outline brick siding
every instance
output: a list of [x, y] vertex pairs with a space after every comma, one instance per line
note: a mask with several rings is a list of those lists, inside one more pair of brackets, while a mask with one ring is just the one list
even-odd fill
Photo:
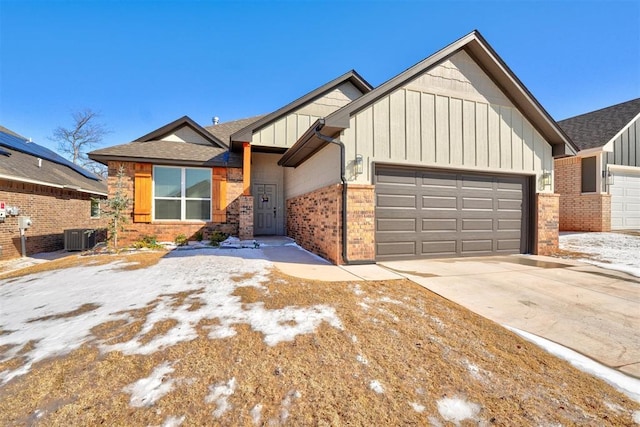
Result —
[[[240, 213], [240, 197], [243, 191], [242, 178], [242, 168], [227, 168], [227, 198], [226, 221], [222, 223], [195, 221], [160, 221], [148, 223], [133, 223], [133, 201], [126, 215], [129, 221], [125, 226], [125, 231], [119, 234], [119, 246], [123, 247], [132, 243], [146, 235], [154, 235], [159, 242], [171, 242], [180, 234], [184, 234], [190, 239], [194, 239], [197, 232], [202, 233], [204, 239], [208, 238], [211, 233], [218, 231], [231, 235], [238, 235], [238, 228]], [[129, 198], [134, 199], [134, 162], [109, 162], [109, 172], [108, 183], [110, 195], [115, 192], [118, 170], [122, 164], [124, 171], [123, 184]]]
[[341, 238], [340, 216], [341, 204], [341, 185], [335, 184], [286, 200], [286, 234], [292, 238], [302, 247], [336, 264], [341, 260], [341, 248], [340, 244]]
[[[287, 200], [286, 206], [287, 218], [287, 235], [295, 239], [298, 244], [310, 251], [317, 254], [335, 264], [343, 264], [342, 253], [342, 229], [341, 225], [342, 215], [342, 185], [335, 184]], [[375, 213], [374, 194], [374, 187], [370, 185], [349, 185], [347, 194], [348, 242], [347, 253], [349, 261], [368, 260], [375, 260], [375, 248], [374, 217]]]
[[559, 210], [560, 219], [559, 224], [560, 231], [583, 231], [598, 232], [611, 230], [611, 205], [610, 194], [582, 194], [582, 181], [581, 158], [576, 157], [558, 159], [554, 160], [555, 177], [555, 192], [560, 195]]
[[[0, 180], [0, 201], [4, 201], [7, 206], [17, 206], [20, 210], [19, 216], [27, 216], [31, 218], [33, 224], [26, 232], [26, 252], [28, 256], [38, 253], [56, 251], [64, 248], [64, 239], [63, 234], [65, 229], [91, 228], [102, 229], [106, 225], [104, 218], [91, 218], [90, 213], [92, 195], [72, 190], [6, 180]], [[21, 242], [17, 216], [7, 216], [6, 221], [0, 224], [0, 259], [4, 260], [21, 257]]]
[[348, 225], [347, 229], [349, 245], [347, 255], [350, 261], [375, 260], [375, 187], [372, 185], [348, 185], [348, 201], [347, 205], [348, 211], [347, 215]]
[[535, 242], [534, 253], [538, 255], [551, 255], [557, 251], [559, 242], [559, 208], [558, 210], [560, 196], [557, 194], [550, 194], [540, 193], [536, 195], [536, 213], [535, 234], [534, 238]]

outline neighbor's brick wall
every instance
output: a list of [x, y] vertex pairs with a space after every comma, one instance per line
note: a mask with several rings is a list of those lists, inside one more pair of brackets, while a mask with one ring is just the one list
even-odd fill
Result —
[[560, 194], [559, 210], [560, 214], [559, 231], [585, 231], [598, 232], [611, 230], [611, 206], [610, 194], [582, 194], [581, 187], [581, 158], [577, 157], [561, 158], [554, 161], [555, 179], [555, 193]]
[[[146, 235], [154, 235], [159, 242], [172, 241], [180, 234], [184, 234], [192, 240], [197, 232], [202, 232], [205, 240], [213, 231], [220, 231], [232, 235], [238, 235], [238, 228], [240, 212], [239, 207], [239, 198], [243, 191], [242, 180], [242, 168], [227, 168], [227, 209], [226, 222], [221, 223], [194, 221], [168, 221], [145, 223], [133, 223], [133, 202], [126, 214], [129, 221], [124, 230], [119, 236], [119, 246], [123, 247], [132, 243]], [[123, 183], [129, 198], [133, 201], [134, 197], [134, 162], [109, 162], [109, 170], [108, 185], [110, 194], [115, 193], [118, 171], [121, 164], [124, 169], [124, 178]]]
[[347, 194], [348, 224], [347, 231], [349, 244], [347, 250], [347, 255], [350, 261], [365, 260], [375, 260], [375, 187], [372, 185], [348, 185], [348, 190]]
[[[105, 228], [105, 219], [94, 219], [90, 217], [91, 195], [67, 189], [62, 189], [41, 185], [4, 180], [0, 180], [0, 201], [4, 201], [9, 206], [17, 206], [20, 210], [19, 216], [29, 216], [34, 224], [26, 232], [26, 251], [28, 256], [42, 252], [48, 252], [63, 249], [64, 245], [63, 233], [65, 229], [92, 228]], [[5, 222], [0, 224], [0, 256], [1, 260], [16, 258], [21, 256], [21, 243], [18, 225], [18, 217], [7, 216]]]
[[341, 218], [341, 184], [333, 184], [296, 197], [291, 198], [286, 201], [286, 234], [292, 238], [302, 247], [326, 259], [335, 264], [339, 263], [341, 259], [341, 230], [340, 226]]
[[557, 194], [550, 194], [540, 193], [536, 195], [536, 213], [535, 242], [534, 253], [538, 255], [551, 255], [558, 250], [559, 238], [559, 204], [560, 196]]

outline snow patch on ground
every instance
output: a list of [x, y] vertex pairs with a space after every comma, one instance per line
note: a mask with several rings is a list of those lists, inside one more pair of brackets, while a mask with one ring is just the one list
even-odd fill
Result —
[[170, 416], [165, 419], [165, 420], [162, 425], [162, 427], [179, 427], [184, 422], [185, 418], [185, 416], [180, 417], [174, 416]]
[[369, 385], [369, 388], [375, 392], [375, 393], [380, 394], [384, 393], [384, 389], [381, 383], [377, 380], [372, 380]]
[[437, 404], [438, 411], [442, 418], [450, 422], [454, 423], [454, 425], [459, 426], [461, 422], [468, 419], [477, 421], [481, 407], [477, 404], [469, 402], [463, 399], [457, 398], [443, 398], [438, 401]]
[[590, 258], [578, 259], [581, 261], [605, 268], [625, 272], [640, 278], [640, 259], [637, 254], [640, 253], [640, 236], [629, 235], [620, 233], [600, 232], [590, 232], [588, 233], [561, 233], [559, 239], [559, 245], [561, 250], [590, 254]]
[[[280, 423], [285, 424], [288, 418], [290, 413], [289, 411], [291, 406], [294, 399], [299, 399], [301, 396], [300, 392], [294, 390], [290, 390], [286, 395], [283, 400], [281, 404], [280, 415]], [[275, 425], [275, 420], [270, 420], [269, 425]]]
[[216, 408], [212, 413], [215, 418], [219, 418], [232, 407], [228, 401], [228, 397], [234, 394], [236, 387], [236, 382], [235, 377], [224, 383], [219, 383], [209, 387], [210, 393], [205, 398], [206, 403], [216, 403]]
[[250, 415], [252, 419], [254, 425], [258, 426], [260, 424], [262, 416], [262, 410], [263, 408], [262, 404], [256, 404], [250, 411]]
[[360, 363], [364, 365], [368, 365], [368, 361], [367, 358], [360, 354], [359, 354], [357, 355], [356, 356], [356, 360]]
[[166, 362], [155, 368], [149, 377], [141, 379], [123, 388], [123, 392], [131, 394], [130, 405], [134, 407], [149, 407], [154, 405], [156, 401], [168, 393], [173, 389], [174, 379], [164, 379], [168, 374], [173, 372], [174, 370], [168, 362]]
[[632, 417], [633, 421], [638, 424], [640, 424], [640, 411], [634, 411]]
[[421, 413], [426, 409], [425, 406], [422, 405], [414, 402], [409, 402], [409, 404], [416, 412]]
[[508, 329], [539, 346], [555, 356], [566, 360], [574, 366], [582, 371], [602, 379], [636, 401], [640, 403], [640, 379], [634, 378], [626, 375], [616, 370], [607, 367], [583, 355], [561, 345], [524, 331], [505, 325], [504, 326]]
[[[264, 335], [266, 345], [292, 340], [299, 334], [311, 333], [324, 321], [336, 328], [343, 329], [334, 308], [323, 305], [304, 307], [286, 307], [275, 310], [265, 309], [262, 303], [242, 304], [240, 297], [232, 294], [240, 286], [262, 287], [273, 264], [265, 260], [260, 249], [234, 249], [231, 257], [226, 249], [212, 249], [172, 252], [153, 266], [137, 270], [121, 270], [122, 264], [78, 267], [35, 274], [0, 284], [0, 299], [4, 307], [0, 311], [0, 347], [9, 348], [0, 359], [0, 363], [21, 355], [26, 359], [23, 365], [13, 370], [0, 372], [0, 383], [5, 383], [17, 376], [27, 373], [33, 364], [49, 357], [65, 355], [89, 341], [96, 341], [103, 352], [120, 351], [126, 354], [148, 354], [197, 337], [196, 327], [202, 320], [217, 319], [216, 325], [210, 326], [209, 337], [213, 339], [233, 336], [236, 332], [232, 326], [243, 322]], [[116, 321], [135, 322], [131, 311], [150, 308], [141, 332], [128, 341], [111, 345], [97, 340], [90, 330], [103, 323]], [[175, 321], [175, 326], [149, 340], [144, 336], [160, 322]], [[91, 309], [82, 313], [62, 316], [90, 303]], [[175, 297], [177, 293], [191, 293], [184, 301]], [[250, 277], [242, 281], [237, 277]], [[31, 341], [32, 348], [25, 347]]]

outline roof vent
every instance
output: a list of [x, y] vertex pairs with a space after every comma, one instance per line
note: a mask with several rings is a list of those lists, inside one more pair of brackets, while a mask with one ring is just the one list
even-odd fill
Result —
[[219, 119], [220, 121], [219, 117], [215, 116], [212, 119], [213, 124], [214, 126], [219, 124]]
[[40, 158], [38, 158], [38, 168], [41, 168], [42, 166], [42, 159]]

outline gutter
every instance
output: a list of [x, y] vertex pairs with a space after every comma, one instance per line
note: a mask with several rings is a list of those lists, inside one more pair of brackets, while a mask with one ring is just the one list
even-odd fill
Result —
[[342, 190], [342, 257], [345, 265], [375, 264], [375, 260], [358, 260], [351, 261], [348, 259], [347, 248], [347, 223], [347, 185], [345, 161], [345, 147], [343, 142], [337, 139], [335, 139], [321, 133], [320, 132], [325, 125], [325, 120], [322, 118], [318, 120], [318, 125], [315, 127], [314, 132], [316, 137], [325, 142], [338, 145], [340, 148], [340, 159]]

